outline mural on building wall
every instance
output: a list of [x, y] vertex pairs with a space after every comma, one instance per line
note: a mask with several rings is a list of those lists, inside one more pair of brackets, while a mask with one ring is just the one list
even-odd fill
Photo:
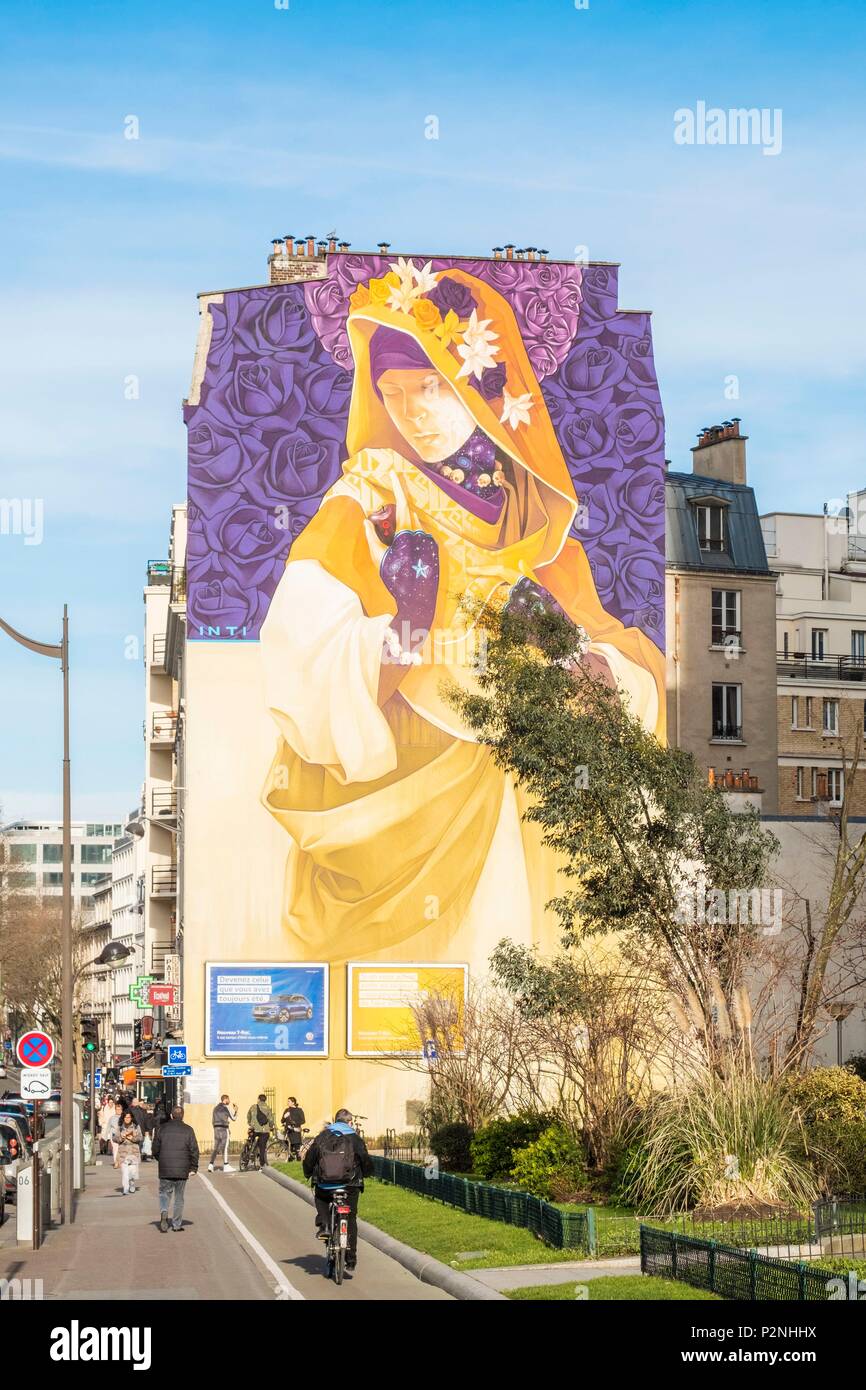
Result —
[[445, 679], [470, 684], [481, 651], [461, 595], [514, 605], [538, 602], [561, 607], [585, 630], [584, 659], [617, 684], [648, 727], [663, 732], [664, 485], [662, 416], [647, 316], [617, 310], [615, 268], [538, 262], [434, 260], [340, 254], [330, 257], [326, 280], [233, 292], [209, 306], [213, 330], [198, 404], [189, 408], [188, 632], [192, 641], [260, 641], [267, 703], [280, 740], [262, 798], [289, 838], [284, 917], [289, 941], [306, 958], [349, 959], [411, 941], [431, 959], [446, 959], [468, 927], [495, 914], [517, 934], [536, 941], [556, 878], [534, 828], [521, 822], [522, 795], [465, 732], [441, 690]]

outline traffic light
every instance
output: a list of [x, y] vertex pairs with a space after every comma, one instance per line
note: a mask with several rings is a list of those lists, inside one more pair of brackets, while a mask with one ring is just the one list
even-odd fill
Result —
[[83, 1051], [88, 1055], [96, 1053], [99, 1047], [99, 1032], [98, 1019], [91, 1017], [86, 1017], [81, 1019]]

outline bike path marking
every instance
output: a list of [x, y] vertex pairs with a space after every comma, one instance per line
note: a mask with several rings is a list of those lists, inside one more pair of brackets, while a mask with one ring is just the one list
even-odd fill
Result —
[[209, 1179], [200, 1173], [198, 1177], [238, 1230], [244, 1240], [275, 1280], [277, 1284], [277, 1297], [293, 1301], [306, 1301], [305, 1296], [291, 1284], [283, 1271], [261, 1244], [238, 1217], [222, 1195], [218, 1193]]

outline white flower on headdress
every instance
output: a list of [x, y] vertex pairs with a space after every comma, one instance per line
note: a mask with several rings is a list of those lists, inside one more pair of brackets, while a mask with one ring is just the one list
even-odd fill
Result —
[[499, 338], [497, 333], [489, 331], [490, 319], [478, 321], [477, 312], [474, 308], [463, 334], [463, 343], [458, 346], [457, 351], [464, 360], [458, 374], [458, 378], [474, 373], [479, 380], [484, 369], [495, 365], [495, 356], [499, 349], [491, 345]]
[[534, 405], [532, 393], [525, 393], [518, 396], [512, 397], [506, 387], [503, 392], [503, 411], [500, 419], [501, 423], [508, 423], [512, 430], [520, 424], [530, 424], [530, 411]]
[[410, 282], [403, 281], [399, 285], [391, 287], [387, 302], [388, 308], [406, 313], [411, 313], [412, 307], [415, 302], [420, 296], [420, 290]]
[[389, 263], [389, 270], [397, 275], [401, 282], [401, 286], [408, 288], [413, 285], [417, 272], [412, 260], [399, 257], [396, 263]]
[[416, 284], [419, 294], [423, 294], [431, 291], [436, 288], [438, 281], [436, 276], [432, 271], [432, 261], [429, 261], [419, 270], [413, 266]]

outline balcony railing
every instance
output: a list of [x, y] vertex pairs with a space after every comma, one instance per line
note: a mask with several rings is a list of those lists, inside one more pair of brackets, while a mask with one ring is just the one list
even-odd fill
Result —
[[165, 633], [158, 633], [153, 635], [152, 642], [152, 665], [160, 670], [164, 670], [165, 666], [166, 646], [166, 637]]
[[796, 680], [809, 679], [828, 681], [848, 681], [861, 682], [866, 681], [866, 657], [849, 657], [828, 655], [824, 657], [814, 657], [799, 653], [789, 654], [777, 653], [777, 674], [779, 678]]
[[185, 566], [176, 566], [172, 569], [171, 580], [171, 586], [170, 603], [179, 605], [186, 603], [186, 570]]
[[169, 746], [174, 744], [177, 730], [177, 716], [173, 713], [155, 713], [152, 718], [151, 735], [150, 744]]
[[727, 740], [742, 741], [742, 726], [715, 721], [713, 721], [711, 738], [718, 740]]
[[177, 820], [177, 793], [175, 788], [153, 788], [151, 798], [151, 814], [154, 819]]
[[175, 897], [177, 892], [177, 865], [154, 865], [151, 869], [151, 897]]

